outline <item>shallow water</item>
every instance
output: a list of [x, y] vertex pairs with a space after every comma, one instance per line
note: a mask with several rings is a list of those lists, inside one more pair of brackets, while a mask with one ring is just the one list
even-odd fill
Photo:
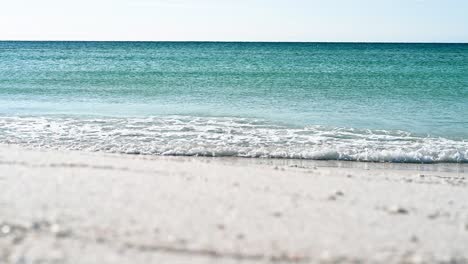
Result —
[[468, 44], [356, 44], [316, 43], [185, 43], [157, 42], [0, 42], [0, 142], [56, 148], [147, 154], [259, 157], [402, 162], [468, 162]]

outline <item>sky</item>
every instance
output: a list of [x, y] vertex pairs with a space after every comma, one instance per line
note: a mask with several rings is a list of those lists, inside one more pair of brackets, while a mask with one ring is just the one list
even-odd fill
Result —
[[468, 0], [0, 0], [0, 40], [123, 40], [146, 41], [292, 41], [323, 42], [468, 42]]

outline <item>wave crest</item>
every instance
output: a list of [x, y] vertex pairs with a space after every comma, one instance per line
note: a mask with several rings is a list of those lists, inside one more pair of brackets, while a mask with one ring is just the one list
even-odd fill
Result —
[[45, 117], [0, 117], [0, 142], [47, 148], [139, 154], [202, 156], [226, 156], [268, 158], [281, 158], [386, 162], [431, 163], [447, 162], [468, 163], [468, 141], [432, 137], [419, 137], [403, 131], [368, 130], [348, 128], [328, 128], [320, 126], [313, 126], [301, 128], [292, 128], [273, 124], [259, 120], [240, 118], [212, 118], [174, 116], [170, 117], [126, 118], [105, 118], [97, 119]]

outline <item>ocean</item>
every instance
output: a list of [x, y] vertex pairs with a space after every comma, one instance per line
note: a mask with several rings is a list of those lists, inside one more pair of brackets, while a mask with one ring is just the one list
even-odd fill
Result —
[[361, 43], [261, 43], [193, 42], [0, 42], [0, 143], [45, 148], [155, 155], [220, 156], [260, 158], [292, 158], [297, 159], [424, 163], [468, 163], [468, 44], [395, 44]]

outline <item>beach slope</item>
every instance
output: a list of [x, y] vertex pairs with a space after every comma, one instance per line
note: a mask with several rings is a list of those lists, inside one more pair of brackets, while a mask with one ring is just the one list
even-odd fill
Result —
[[411, 165], [400, 166], [368, 165], [337, 167], [328, 162], [309, 162], [256, 159], [163, 157], [27, 149], [3, 144], [0, 148], [0, 263], [297, 263], [346, 263], [361, 262], [384, 263], [468, 263], [468, 200], [467, 173], [463, 166], [451, 165], [454, 170], [446, 171], [436, 168], [422, 171]]

